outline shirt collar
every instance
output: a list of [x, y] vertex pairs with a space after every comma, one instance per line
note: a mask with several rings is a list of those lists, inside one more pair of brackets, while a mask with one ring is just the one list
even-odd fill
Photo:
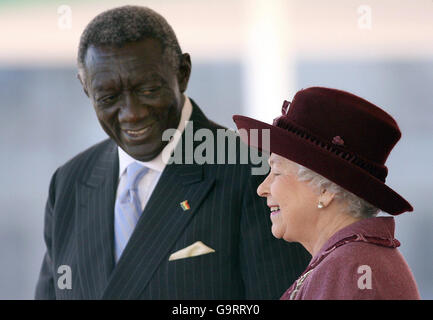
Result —
[[[171, 140], [164, 148], [158, 156], [151, 160], [146, 162], [136, 160], [128, 154], [121, 148], [118, 145], [119, 169], [119, 178], [130, 164], [135, 161], [140, 164], [151, 169], [156, 171], [161, 172], [165, 169], [166, 164], [163, 162], [162, 157], [163, 152], [172, 153], [181, 135], [177, 136], [175, 135]], [[185, 122], [189, 120], [191, 116], [192, 112], [192, 105], [190, 99], [185, 95], [185, 101], [182, 109], [180, 121], [178, 125], [177, 130], [182, 134], [185, 128]]]

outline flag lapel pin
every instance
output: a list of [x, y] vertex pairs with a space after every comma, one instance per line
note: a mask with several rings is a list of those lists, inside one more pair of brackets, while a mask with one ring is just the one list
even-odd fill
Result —
[[185, 211], [190, 210], [190, 206], [188, 202], [188, 200], [186, 200], [182, 202], [181, 201], [180, 205], [184, 212]]

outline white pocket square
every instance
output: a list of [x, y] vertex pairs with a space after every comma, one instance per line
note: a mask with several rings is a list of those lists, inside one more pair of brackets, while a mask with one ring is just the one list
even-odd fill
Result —
[[210, 253], [215, 252], [215, 250], [207, 246], [202, 242], [201, 241], [197, 241], [191, 245], [180, 250], [170, 255], [169, 260], [170, 261], [187, 258], [206, 254]]

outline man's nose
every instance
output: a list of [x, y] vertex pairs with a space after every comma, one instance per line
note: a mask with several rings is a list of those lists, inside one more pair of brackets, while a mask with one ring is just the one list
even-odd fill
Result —
[[149, 115], [149, 111], [147, 107], [139, 103], [138, 99], [133, 95], [128, 93], [129, 94], [124, 94], [124, 98], [121, 105], [119, 113], [119, 122], [137, 122], [141, 120]]
[[257, 194], [261, 197], [267, 197], [269, 194], [269, 174], [262, 183], [258, 186], [257, 190]]

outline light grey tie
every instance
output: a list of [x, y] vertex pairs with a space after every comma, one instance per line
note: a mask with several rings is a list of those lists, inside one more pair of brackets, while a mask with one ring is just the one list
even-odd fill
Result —
[[143, 176], [147, 173], [148, 168], [141, 165], [134, 161], [134, 162], [129, 165], [126, 170], [126, 184], [125, 188], [116, 200], [115, 207], [115, 261], [118, 261], [138, 221], [142, 211], [141, 208], [141, 204], [138, 193], [138, 183]]

